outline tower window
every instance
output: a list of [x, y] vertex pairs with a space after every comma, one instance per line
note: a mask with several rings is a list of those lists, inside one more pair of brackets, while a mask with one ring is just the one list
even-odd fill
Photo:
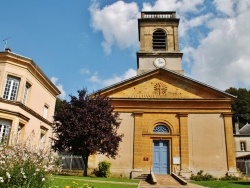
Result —
[[160, 29], [159, 29], [154, 32], [153, 33], [153, 49], [156, 50], [166, 50], [166, 35], [164, 31]]

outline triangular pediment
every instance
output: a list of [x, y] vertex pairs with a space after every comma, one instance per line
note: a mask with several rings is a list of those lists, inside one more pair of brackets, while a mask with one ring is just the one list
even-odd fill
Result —
[[158, 70], [151, 71], [147, 73], [140, 75], [109, 87], [102, 90], [99, 92], [111, 98], [142, 98], [140, 99], [146, 98], [159, 99], [157, 98], [164, 99], [190, 99], [229, 98], [233, 98], [233, 96], [204, 84], [172, 71], [164, 69], [156, 69]]
[[201, 97], [196, 94], [189, 91], [185, 90], [185, 88], [177, 87], [170, 82], [167, 82], [158, 78], [151, 78], [153, 79], [146, 80], [136, 85], [133, 85], [120, 91], [114, 93], [109, 96], [109, 97], [114, 98], [199, 98]]

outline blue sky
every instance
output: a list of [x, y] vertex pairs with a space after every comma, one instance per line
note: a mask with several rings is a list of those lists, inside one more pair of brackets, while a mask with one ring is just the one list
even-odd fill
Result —
[[175, 11], [180, 19], [179, 32], [180, 49], [184, 54], [182, 64], [187, 76], [222, 90], [232, 87], [242, 87], [250, 89], [250, 25], [247, 21], [250, 17], [250, 0], [243, 0], [239, 1], [231, 0], [142, 0], [136, 1], [98, 0], [94, 1], [88, 0], [45, 0], [41, 1], [27, 0], [19, 1], [15, 0], [1, 1], [0, 50], [4, 50], [5, 44], [4, 39], [11, 37], [7, 41], [7, 46], [15, 53], [33, 59], [44, 72], [58, 87], [62, 93], [61, 98], [67, 99], [70, 94], [75, 95], [77, 90], [87, 88], [91, 92], [131, 77], [135, 76], [136, 66], [136, 52], [139, 48], [137, 25], [137, 19], [140, 15], [140, 11], [145, 10]]

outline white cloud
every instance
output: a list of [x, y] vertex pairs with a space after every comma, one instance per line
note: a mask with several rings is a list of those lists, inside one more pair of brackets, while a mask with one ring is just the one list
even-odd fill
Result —
[[193, 27], [197, 27], [203, 25], [212, 17], [212, 15], [210, 12], [209, 14], [201, 15], [198, 16], [192, 19], [190, 19], [188, 23], [187, 22], [188, 27], [193, 28]]
[[99, 77], [98, 73], [96, 72], [89, 78], [89, 82], [90, 81], [94, 83], [100, 83], [98, 84], [102, 83], [102, 81]]
[[224, 14], [229, 16], [233, 16], [234, 15], [234, 11], [233, 9], [236, 2], [234, 1], [236, 0], [214, 0], [215, 7]]
[[150, 3], [143, 3], [143, 11], [179, 11], [177, 12], [182, 13], [193, 12], [198, 11], [198, 6], [202, 4], [203, 4], [204, 0], [156, 0], [152, 6]]
[[81, 75], [82, 74], [89, 75], [90, 74], [90, 70], [85, 68], [84, 68], [80, 70]]
[[[223, 90], [230, 87], [250, 87], [250, 44], [250, 28], [249, 24], [246, 24], [246, 20], [250, 17], [250, 8], [249, 11], [239, 12], [238, 11], [237, 16], [233, 17], [225, 18], [217, 18], [213, 19], [209, 25], [211, 30], [207, 37], [200, 41], [199, 47], [195, 50], [193, 50], [194, 63], [192, 66], [192, 75], [197, 79], [204, 82]], [[226, 12], [230, 12], [229, 10]]]
[[114, 74], [111, 78], [105, 79], [101, 79], [98, 74], [99, 73], [95, 73], [90, 77], [89, 81], [92, 81], [90, 82], [101, 84], [99, 85], [106, 87], [104, 86], [109, 86], [113, 84], [117, 83], [130, 78], [136, 76], [136, 70], [132, 69], [128, 69], [130, 70], [127, 70], [124, 74], [119, 76], [115, 75]]
[[106, 54], [110, 54], [114, 45], [116, 45], [122, 49], [134, 47], [138, 45], [137, 30], [137, 20], [139, 12], [139, 9], [136, 3], [132, 2], [133, 3], [126, 3], [122, 1], [118, 1], [113, 4], [100, 9], [98, 4], [95, 1], [89, 9], [91, 14], [91, 18], [92, 26], [95, 30], [102, 32], [104, 39], [102, 43]]
[[128, 69], [130, 70], [127, 70], [124, 74], [120, 76], [114, 75], [113, 77], [106, 80], [104, 80], [103, 84], [105, 85], [103, 86], [108, 86], [122, 81], [130, 78], [134, 76], [136, 76], [136, 70], [132, 69]]
[[51, 77], [51, 79], [50, 79], [53, 84], [59, 89], [61, 93], [58, 97], [58, 98], [63, 99], [65, 99], [66, 93], [63, 88], [63, 85], [61, 84], [57, 84], [58, 80], [59, 79], [55, 77]]
[[189, 19], [184, 16], [186, 15], [184, 15], [180, 18], [179, 31], [179, 36], [183, 38], [188, 38], [190, 34], [186, 34], [191, 32], [193, 32], [189, 30], [191, 30], [195, 28], [195, 27], [204, 26], [202, 27], [207, 26], [208, 21], [214, 16], [210, 13], [202, 15], [198, 15], [195, 17], [189, 18]]

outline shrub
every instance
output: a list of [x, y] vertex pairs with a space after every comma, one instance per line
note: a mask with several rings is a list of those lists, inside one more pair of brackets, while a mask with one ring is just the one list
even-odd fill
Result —
[[233, 175], [228, 175], [227, 173], [224, 177], [220, 178], [220, 180], [225, 181], [232, 181], [230, 180], [234, 181], [237, 181], [243, 179], [241, 177], [237, 177]]
[[216, 180], [216, 178], [209, 174], [208, 173], [204, 174], [203, 175], [203, 171], [201, 169], [197, 174], [197, 175], [192, 174], [190, 178], [191, 180], [200, 181], [207, 181]]
[[101, 161], [103, 162], [99, 162], [98, 167], [99, 168], [95, 170], [94, 173], [97, 177], [109, 177], [110, 173], [110, 171], [111, 163], [106, 161]]
[[44, 188], [49, 187], [50, 179], [49, 174], [53, 171], [57, 170], [59, 168], [55, 165], [57, 158], [41, 150], [32, 149], [26, 145], [22, 145], [18, 144], [13, 146], [0, 146], [0, 187], [3, 188]]

